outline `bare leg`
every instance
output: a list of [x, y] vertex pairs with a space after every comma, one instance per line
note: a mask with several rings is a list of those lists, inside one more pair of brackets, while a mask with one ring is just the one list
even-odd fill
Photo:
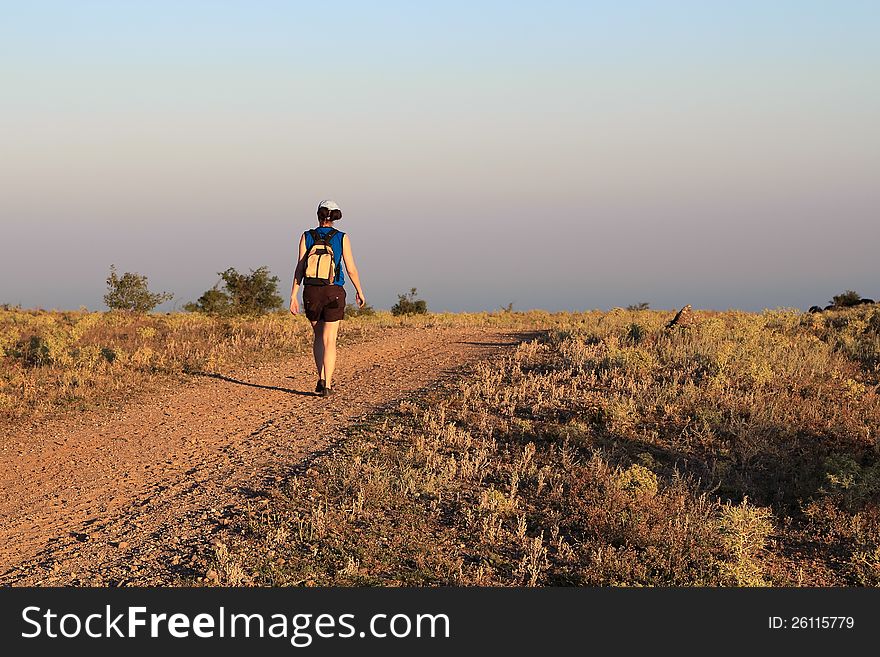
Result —
[[339, 321], [332, 321], [330, 322], [324, 322], [324, 327], [322, 332], [323, 342], [323, 369], [325, 382], [327, 387], [331, 389], [331, 381], [335, 370], [336, 354], [336, 346], [339, 323]]
[[324, 332], [325, 322], [320, 320], [311, 322], [314, 333], [313, 346], [313, 351], [318, 377], [320, 379], [325, 379], [324, 372], [324, 362], [325, 358], [324, 349], [324, 340], [323, 336]]

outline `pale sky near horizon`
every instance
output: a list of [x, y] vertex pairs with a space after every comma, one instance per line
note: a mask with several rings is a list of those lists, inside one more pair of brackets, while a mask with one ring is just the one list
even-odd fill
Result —
[[315, 207], [322, 198], [336, 199], [346, 216], [338, 227], [350, 234], [368, 299], [375, 307], [390, 308], [399, 293], [416, 286], [432, 310], [492, 310], [513, 301], [515, 309], [583, 310], [648, 301], [654, 308], [809, 307], [847, 288], [880, 299], [877, 249], [880, 233], [880, 3], [856, 0], [548, 2], [236, 2], [229, 0], [0, 2], [0, 301], [32, 307], [101, 309], [108, 266], [148, 275], [152, 288], [176, 293], [167, 310], [194, 299], [231, 266], [243, 271], [267, 264], [288, 294], [298, 236], [314, 223]]

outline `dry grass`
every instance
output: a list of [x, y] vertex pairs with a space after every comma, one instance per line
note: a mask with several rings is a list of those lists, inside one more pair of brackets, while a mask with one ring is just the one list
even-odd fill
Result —
[[[620, 311], [573, 316], [542, 339], [523, 344], [512, 357], [482, 365], [457, 384], [352, 430], [346, 443], [291, 480], [271, 511], [273, 523], [256, 513], [242, 529], [237, 548], [255, 584], [490, 585], [674, 585], [679, 586], [866, 585], [880, 584], [880, 466], [877, 459], [878, 401], [878, 311], [869, 308], [816, 317], [793, 312], [701, 313], [695, 329], [664, 331], [668, 313]], [[282, 527], [285, 541], [271, 541]]]
[[[50, 312], [35, 310], [0, 309], [0, 421], [10, 428], [65, 412], [77, 412], [115, 405], [139, 393], [149, 393], [163, 384], [196, 372], [229, 372], [230, 368], [257, 363], [292, 354], [307, 352], [311, 347], [311, 329], [304, 317], [293, 318], [286, 312], [259, 317], [222, 319], [187, 313], [138, 315], [121, 312]], [[561, 315], [509, 313], [443, 314], [398, 318], [385, 311], [374, 316], [346, 320], [340, 333], [341, 342], [358, 340], [388, 329], [411, 326], [421, 327], [511, 325], [541, 323], [562, 323]]]
[[189, 372], [217, 370], [244, 362], [252, 357], [296, 351], [305, 348], [308, 328], [279, 316], [247, 320], [218, 320], [196, 315], [131, 315], [123, 313], [0, 311], [0, 417], [8, 426], [41, 419], [60, 412], [86, 410], [113, 404], [170, 379], [177, 379]]
[[[352, 428], [340, 446], [288, 480], [269, 508], [254, 512], [215, 556], [216, 582], [267, 585], [723, 585], [880, 585], [880, 463], [877, 444], [880, 427], [880, 308], [862, 307], [843, 312], [807, 315], [794, 311], [699, 313], [695, 328], [664, 330], [670, 312], [442, 314], [397, 319], [388, 313], [346, 321], [342, 339], [355, 340], [401, 326], [501, 326], [542, 331], [542, 338], [521, 345], [512, 356], [479, 365], [461, 379]], [[198, 316], [0, 311], [0, 415], [10, 424], [65, 409], [90, 408], [150, 382], [221, 369], [309, 349], [309, 324], [282, 314], [253, 319], [217, 320]]]

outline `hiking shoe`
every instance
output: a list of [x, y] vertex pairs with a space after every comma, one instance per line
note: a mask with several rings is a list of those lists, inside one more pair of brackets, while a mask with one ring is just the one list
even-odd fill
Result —
[[334, 394], [334, 390], [332, 388], [324, 386], [320, 394], [321, 394], [322, 397], [328, 397]]
[[316, 386], [315, 391], [315, 393], [320, 394], [322, 393], [325, 388], [325, 383], [324, 379], [319, 379]]

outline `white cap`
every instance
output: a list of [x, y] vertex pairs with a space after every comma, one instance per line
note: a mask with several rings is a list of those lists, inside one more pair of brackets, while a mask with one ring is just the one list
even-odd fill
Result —
[[330, 210], [341, 210], [336, 202], [332, 200], [322, 200], [319, 204], [318, 209], [324, 207]]

